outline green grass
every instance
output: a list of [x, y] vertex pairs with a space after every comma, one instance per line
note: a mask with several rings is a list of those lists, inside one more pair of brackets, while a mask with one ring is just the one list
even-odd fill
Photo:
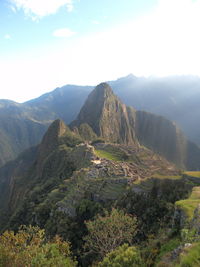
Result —
[[177, 248], [180, 244], [180, 240], [178, 238], [174, 238], [170, 240], [161, 246], [160, 252], [157, 258], [156, 257], [156, 262], [159, 263], [159, 262], [162, 258], [163, 256]]
[[127, 161], [125, 162], [137, 161], [137, 159], [135, 155], [131, 155], [129, 154], [124, 150], [118, 146], [110, 144], [108, 144], [102, 149], [103, 148], [98, 149], [98, 147], [95, 151], [96, 155], [100, 157], [101, 158], [105, 158], [109, 160], [118, 161]]
[[170, 179], [177, 180], [175, 179], [180, 179], [183, 177], [180, 175], [164, 175], [158, 174], [154, 174], [153, 173], [152, 178], [163, 179]]
[[110, 160], [117, 161], [122, 161], [122, 160], [119, 155], [103, 150], [95, 150], [95, 153], [98, 157], [103, 158]]
[[199, 242], [192, 245], [192, 246], [186, 249], [185, 250], [180, 256], [180, 262], [174, 266], [177, 267], [199, 267], [200, 265], [200, 244]]
[[200, 187], [194, 187], [191, 194], [189, 198], [184, 200], [180, 200], [176, 202], [176, 206], [182, 209], [185, 213], [189, 220], [191, 220], [193, 217], [194, 211], [200, 203]]
[[187, 171], [183, 173], [186, 174], [186, 175], [198, 178], [200, 178], [200, 171]]
[[142, 180], [138, 180], [134, 181], [134, 184], [139, 185], [144, 188], [148, 188], [151, 186], [151, 188], [154, 182], [154, 179], [164, 180], [165, 179], [177, 180], [182, 178], [182, 176], [180, 175], [173, 175], [175, 176], [166, 175], [154, 174], [150, 177], [145, 178]]

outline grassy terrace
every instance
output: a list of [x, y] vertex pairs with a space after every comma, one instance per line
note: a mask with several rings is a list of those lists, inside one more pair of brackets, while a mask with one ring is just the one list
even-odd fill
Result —
[[199, 187], [194, 187], [190, 196], [188, 199], [182, 200], [176, 202], [176, 206], [177, 206], [183, 210], [190, 221], [192, 219], [194, 212], [194, 211], [200, 202], [200, 187], [198, 186]]
[[164, 175], [158, 174], [154, 174], [153, 173], [152, 178], [163, 179], [173, 179], [174, 180], [182, 178], [182, 176], [180, 175]]
[[103, 150], [95, 150], [95, 153], [98, 157], [103, 158], [110, 160], [117, 161], [122, 161], [122, 160], [119, 155]]
[[186, 174], [186, 175], [198, 178], [200, 178], [200, 171], [187, 171], [183, 173]]
[[110, 160], [117, 161], [129, 161], [130, 159], [128, 155], [118, 147], [110, 145], [109, 145], [102, 149], [95, 149], [95, 152], [98, 157], [103, 158]]

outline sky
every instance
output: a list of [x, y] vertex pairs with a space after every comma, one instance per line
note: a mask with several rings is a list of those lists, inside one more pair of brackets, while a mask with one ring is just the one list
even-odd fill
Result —
[[137, 76], [146, 76], [193, 75], [200, 75], [200, 0], [0, 0], [0, 99], [9, 99], [19, 102], [24, 102], [66, 84], [89, 85], [96, 85], [102, 81], [113, 80], [131, 73]]

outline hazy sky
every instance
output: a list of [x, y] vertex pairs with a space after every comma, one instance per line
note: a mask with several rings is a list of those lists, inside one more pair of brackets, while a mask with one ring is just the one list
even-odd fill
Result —
[[38, 96], [57, 87], [67, 84], [95, 85], [103, 81], [115, 79], [132, 73], [138, 76], [165, 76], [173, 74], [189, 74], [200, 75], [200, 0], [63, 0], [0, 0], [0, 98], [6, 98], [21, 102]]

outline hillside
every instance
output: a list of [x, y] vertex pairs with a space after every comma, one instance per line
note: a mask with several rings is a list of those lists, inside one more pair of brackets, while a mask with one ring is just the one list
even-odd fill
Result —
[[[151, 266], [156, 263], [162, 263], [167, 261], [164, 253], [168, 252], [173, 253], [173, 249], [179, 246], [183, 219], [182, 212], [177, 213], [176, 206], [187, 208], [187, 202], [181, 200], [188, 197], [193, 187], [200, 185], [199, 172], [181, 172], [175, 165], [190, 163], [197, 167], [199, 163], [199, 148], [194, 144], [188, 142], [176, 125], [163, 117], [144, 112], [138, 111], [128, 107], [117, 98], [108, 84], [102, 83], [95, 88], [87, 98], [75, 121], [68, 126], [61, 120], [57, 119], [49, 126], [40, 144], [25, 151], [12, 161], [0, 168], [0, 231], [2, 232], [8, 229], [18, 230], [20, 225], [32, 225], [44, 229], [48, 238], [53, 238], [61, 244], [54, 235], [58, 235], [71, 242], [73, 255], [77, 257], [80, 266], [90, 266], [95, 262], [103, 259], [98, 250], [94, 253], [86, 250], [87, 239], [90, 230], [88, 226], [91, 222], [101, 226], [101, 216], [108, 219], [108, 228], [110, 223], [115, 223], [110, 229], [118, 227], [118, 218], [137, 218], [134, 222], [134, 236], [129, 236], [130, 244], [134, 245], [141, 253], [141, 261], [146, 263], [141, 266]], [[0, 252], [6, 246], [1, 246], [4, 236], [0, 236]], [[9, 242], [9, 232], [5, 232], [6, 242]], [[109, 242], [109, 237], [106, 229], [106, 238], [103, 242]], [[112, 215], [117, 216], [113, 222], [108, 216]], [[189, 159], [188, 146], [193, 157]], [[191, 215], [196, 210], [194, 205]], [[172, 242], [173, 246], [165, 247]], [[185, 158], [181, 158], [183, 150]], [[25, 233], [19, 229], [19, 233]], [[169, 157], [169, 161], [164, 157]]]
[[[51, 124], [40, 145], [23, 153], [14, 161], [9, 163], [0, 169], [0, 227], [1, 231], [8, 229], [17, 230], [20, 225], [34, 225], [45, 229], [48, 238], [58, 234], [65, 240], [69, 240], [72, 244], [73, 252], [78, 258], [79, 263], [83, 266], [89, 266], [96, 259], [94, 255], [89, 255], [85, 252], [83, 244], [86, 233], [85, 220], [92, 219], [97, 213], [101, 214], [103, 209], [109, 209], [114, 206], [121, 208], [130, 214], [137, 215], [137, 221], [139, 229], [137, 238], [143, 246], [151, 248], [152, 244], [145, 246], [144, 242], [148, 242], [148, 236], [157, 233], [161, 225], [166, 227], [171, 224], [174, 212], [173, 207], [175, 201], [186, 197], [193, 186], [200, 184], [200, 179], [188, 176], [193, 172], [182, 175], [175, 166], [145, 147], [134, 145], [104, 143], [94, 140], [90, 145], [81, 138], [79, 134], [72, 132], [61, 120], [56, 120]], [[160, 250], [156, 252], [159, 257]], [[144, 259], [148, 263], [150, 259]]]
[[60, 118], [68, 122], [75, 118], [88, 93], [90, 87], [72, 86], [68, 85], [57, 89], [38, 98], [21, 104], [8, 100], [0, 100], [0, 166], [13, 159], [23, 151], [32, 146], [39, 144], [44, 134], [48, 127], [55, 119]]
[[[105, 202], [116, 199], [126, 190], [126, 186], [134, 182], [149, 178], [154, 174], [161, 175], [179, 175], [176, 167], [151, 151], [143, 147], [122, 145], [107, 143], [94, 143], [94, 145], [89, 145], [83, 141], [81, 137], [73, 132], [60, 120], [56, 120], [49, 128], [40, 145], [23, 153], [14, 161], [7, 164], [0, 169], [0, 204], [1, 216], [6, 213], [6, 216], [2, 222], [12, 215], [17, 216], [22, 213], [27, 215], [21, 219], [27, 224], [26, 218], [32, 217], [33, 209], [37, 212], [38, 206], [45, 205], [51, 199], [56, 202], [52, 202], [53, 206], [59, 207], [59, 210], [64, 210], [69, 216], [74, 216], [76, 208], [76, 204], [87, 195], [94, 199], [98, 199]], [[29, 214], [29, 210], [26, 206], [36, 201]]]
[[[174, 165], [166, 161], [163, 157], [140, 145], [136, 135], [138, 120], [136, 111], [127, 107], [113, 94], [112, 90], [108, 84], [103, 83], [96, 87], [89, 96], [79, 114], [76, 121], [71, 124], [72, 132], [62, 121], [57, 120], [52, 123], [44, 136], [40, 145], [23, 153], [16, 160], [5, 165], [0, 171], [0, 187], [1, 193], [0, 210], [10, 216], [24, 203], [23, 200], [34, 193], [35, 197], [38, 198], [44, 188], [49, 188], [45, 193], [45, 197], [55, 188], [59, 186], [63, 188], [68, 185], [72, 189], [66, 191], [66, 194], [73, 198], [77, 195], [82, 199], [86, 195], [95, 195], [91, 198], [96, 198], [96, 193], [101, 200], [115, 199], [119, 195], [111, 196], [107, 199], [103, 192], [111, 189], [115, 195], [115, 183], [117, 191], [123, 191], [129, 183], [139, 180], [149, 178], [154, 174], [161, 175], [177, 175], [178, 171]], [[66, 195], [66, 203], [65, 207], [71, 206], [70, 201]], [[74, 204], [70, 209], [70, 214], [74, 214], [75, 209]], [[162, 135], [162, 131], [155, 136], [158, 140]], [[65, 194], [58, 194], [58, 198], [62, 198]], [[92, 142], [93, 145], [88, 145], [87, 142]], [[149, 136], [151, 132], [146, 132]], [[102, 188], [102, 197], [100, 188]]]
[[[21, 104], [6, 100], [0, 100], [0, 146], [1, 150], [0, 157], [0, 167], [8, 161], [13, 159], [22, 151], [40, 142], [45, 131], [51, 122], [58, 118], [62, 119], [68, 124], [75, 119], [79, 112], [82, 105], [93, 88], [92, 86], [83, 86], [67, 85], [45, 94], [37, 98]], [[133, 107], [138, 110], [144, 110], [156, 114], [164, 116], [169, 119], [176, 122], [190, 140], [200, 144], [199, 138], [200, 134], [196, 125], [200, 113], [197, 99], [199, 98], [199, 86], [200, 82], [198, 77], [194, 77], [186, 76], [182, 77], [156, 78], [141, 78], [129, 75], [114, 81], [109, 82], [116, 94], [122, 99], [125, 104]]]
[[87, 123], [92, 129], [96, 135], [108, 141], [116, 143], [127, 144], [143, 145], [163, 156], [168, 160], [176, 164], [180, 168], [191, 170], [194, 169], [199, 169], [200, 165], [200, 150], [198, 146], [188, 141], [176, 124], [163, 117], [146, 112], [141, 111], [137, 111], [132, 108], [128, 107], [119, 100], [117, 96], [115, 96], [110, 86], [106, 83], [102, 83], [95, 88], [89, 95], [85, 103], [81, 109], [77, 119], [70, 124], [71, 127], [78, 127], [83, 123]]

